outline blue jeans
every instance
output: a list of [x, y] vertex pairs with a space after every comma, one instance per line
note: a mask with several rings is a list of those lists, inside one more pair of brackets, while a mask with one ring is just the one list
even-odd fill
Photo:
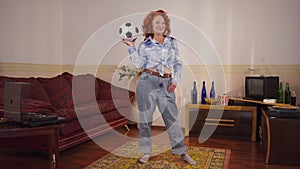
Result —
[[140, 128], [140, 140], [139, 151], [145, 153], [151, 153], [152, 149], [151, 134], [151, 129], [153, 118], [153, 114], [157, 105], [161, 114], [168, 132], [172, 148], [172, 154], [184, 154], [188, 151], [184, 143], [184, 136], [182, 130], [178, 124], [178, 109], [176, 103], [175, 91], [170, 93], [167, 90], [171, 82], [171, 78], [163, 78], [143, 72], [140, 76], [140, 79], [137, 86], [136, 94], [139, 112], [140, 112], [139, 118]]

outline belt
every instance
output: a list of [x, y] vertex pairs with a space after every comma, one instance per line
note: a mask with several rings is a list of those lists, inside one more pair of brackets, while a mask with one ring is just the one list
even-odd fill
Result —
[[145, 72], [149, 74], [164, 78], [171, 78], [172, 76], [172, 74], [171, 73], [167, 74], [169, 73], [163, 73], [165, 74], [161, 75], [157, 72], [147, 69], [144, 69], [143, 72]]

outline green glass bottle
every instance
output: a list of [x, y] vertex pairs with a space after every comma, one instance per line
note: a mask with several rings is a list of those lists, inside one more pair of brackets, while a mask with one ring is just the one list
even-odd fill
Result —
[[286, 82], [285, 98], [284, 101], [285, 99], [284, 103], [287, 104], [291, 104], [291, 92], [289, 86], [289, 82]]
[[283, 93], [282, 82], [280, 82], [279, 87], [278, 93], [278, 97], [277, 102], [279, 103], [283, 103]]

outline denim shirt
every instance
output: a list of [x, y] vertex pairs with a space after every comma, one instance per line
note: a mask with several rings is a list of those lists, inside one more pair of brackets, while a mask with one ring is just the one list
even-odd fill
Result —
[[163, 44], [161, 44], [155, 40], [150, 36], [149, 37], [144, 40], [144, 41], [140, 43], [140, 44], [137, 51], [134, 46], [130, 46], [128, 50], [130, 54], [130, 58], [133, 65], [138, 69], [148, 69], [153, 68], [155, 67], [160, 75], [164, 75], [164, 67], [168, 68], [174, 72], [174, 75], [171, 81], [176, 83], [181, 79], [182, 69], [182, 61], [179, 56], [178, 51], [177, 42], [174, 38], [170, 36], [166, 36], [164, 40]]

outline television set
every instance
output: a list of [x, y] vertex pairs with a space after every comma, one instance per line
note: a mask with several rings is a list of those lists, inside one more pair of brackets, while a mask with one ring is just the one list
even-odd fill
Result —
[[279, 77], [277, 76], [246, 76], [245, 79], [245, 99], [256, 100], [271, 99], [278, 99], [279, 81]]

